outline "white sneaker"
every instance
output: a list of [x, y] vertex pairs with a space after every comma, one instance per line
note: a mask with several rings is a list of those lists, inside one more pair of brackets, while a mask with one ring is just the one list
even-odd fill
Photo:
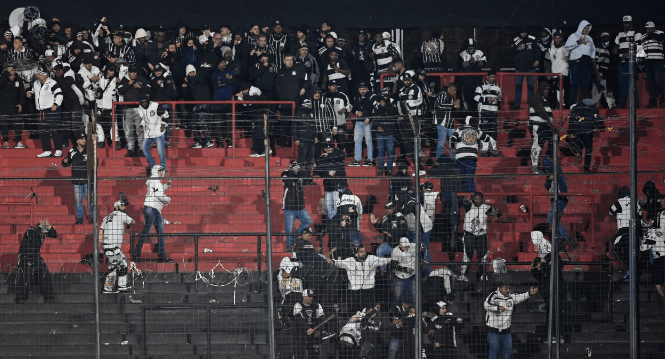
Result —
[[190, 146], [190, 148], [197, 149], [198, 149], [202, 148], [201, 144], [197, 143], [193, 144], [195, 145]]
[[36, 156], [39, 158], [41, 158], [50, 157], [52, 153], [51, 151], [44, 151], [44, 152]]
[[118, 286], [117, 291], [122, 292], [127, 292], [132, 290], [132, 286], [128, 285], [129, 286], [119, 287]]
[[27, 148], [26, 146], [21, 143], [23, 142], [18, 142], [15, 146], [16, 149], [23, 149]]
[[253, 153], [248, 156], [250, 157], [262, 157], [262, 156], [261, 154]]
[[56, 150], [54, 155], [52, 156], [57, 157], [62, 157], [62, 151], [60, 150]]
[[469, 282], [468, 277], [464, 274], [462, 274], [458, 276], [457, 280], [463, 282]]

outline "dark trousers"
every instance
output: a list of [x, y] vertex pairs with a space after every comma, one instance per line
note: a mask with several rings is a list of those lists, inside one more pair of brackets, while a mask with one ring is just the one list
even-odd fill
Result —
[[578, 87], [580, 87], [581, 94], [583, 99], [584, 94], [590, 91], [591, 79], [591, 66], [574, 60], [569, 61], [570, 77], [570, 95], [569, 99], [571, 104], [577, 103], [578, 91]]
[[[479, 128], [482, 132], [487, 134], [491, 137], [497, 142], [498, 128], [498, 113], [490, 111], [480, 111], [480, 115]], [[490, 145], [489, 151], [496, 151], [496, 148], [491, 148], [491, 143]]]
[[[214, 116], [214, 124], [211, 126], [212, 136], [216, 138], [218, 143], [224, 140], [231, 141], [232, 124], [231, 105], [217, 105], [213, 107]], [[248, 120], [247, 116], [237, 112], [236, 117], [236, 122], [244, 121]]]
[[[618, 73], [620, 88], [620, 106], [627, 106], [630, 83], [630, 64], [628, 60], [624, 62], [619, 64], [618, 67]], [[635, 103], [637, 106], [638, 102], [637, 89], [635, 86], [635, 91], [633, 95], [635, 99]], [[662, 66], [661, 69], [662, 72]]]
[[[481, 275], [485, 275], [486, 268], [484, 264], [487, 260], [488, 249], [487, 242], [487, 235], [481, 235], [477, 236], [469, 232], [465, 232], [463, 237], [464, 253], [463, 262], [470, 262], [473, 256], [474, 251], [477, 252], [477, 256], [480, 263], [481, 261], [480, 270]], [[463, 265], [461, 269], [462, 274], [466, 274], [467, 269], [469, 265]]]
[[[644, 69], [648, 86], [649, 93], [650, 99], [650, 103], [656, 103], [656, 99], [659, 95], [663, 96], [663, 92], [664, 88], [662, 76], [663, 76], [663, 60], [647, 60], [644, 64]], [[661, 106], [663, 105], [661, 100]]]
[[572, 143], [571, 150], [577, 155], [581, 155], [583, 150], [585, 151], [584, 164], [584, 170], [588, 172], [590, 170], [590, 166], [593, 153], [593, 132], [585, 133], [576, 134], [574, 139], [569, 136]]
[[303, 165], [307, 162], [310, 168], [314, 162], [315, 154], [314, 155], [315, 150], [315, 146], [314, 142], [305, 141], [301, 140], [298, 149], [298, 162]]
[[[60, 107], [55, 111], [48, 110], [38, 112], [38, 130], [40, 134], [40, 138], [42, 145], [42, 149], [45, 151], [52, 151], [62, 150], [60, 134], [58, 130], [60, 119]], [[53, 149], [51, 146], [51, 138], [53, 141]]]
[[17, 279], [17, 286], [15, 296], [15, 302], [24, 301], [28, 299], [30, 290], [42, 292], [45, 300], [51, 300], [55, 299], [51, 280], [51, 275], [46, 264], [40, 255], [34, 256], [28, 256], [20, 255], [18, 265], [19, 271]]
[[292, 105], [281, 105], [279, 109], [280, 110], [281, 118], [276, 121], [275, 131], [277, 136], [277, 144], [282, 147], [285, 147], [290, 142], [291, 138], [291, 119], [293, 115], [292, 110]]
[[109, 110], [101, 110], [101, 114], [98, 118], [98, 121], [101, 126], [103, 130], [106, 141], [109, 145], [113, 145], [111, 136], [112, 126], [112, 112], [109, 108]]
[[14, 139], [16, 144], [22, 140], [22, 122], [21, 115], [16, 113], [15, 111], [11, 111], [14, 113], [2, 113], [0, 116], [0, 133], [4, 142], [9, 143], [9, 131], [14, 131]]
[[473, 157], [468, 158], [462, 158], [457, 161], [460, 169], [460, 174], [465, 176], [466, 184], [466, 188], [465, 192], [472, 193], [476, 192], [475, 180], [474, 178], [476, 170], [477, 164], [477, 159]]
[[210, 135], [208, 122], [210, 122], [209, 105], [198, 105], [194, 107], [193, 112], [192, 131], [195, 143], [199, 143], [204, 144], [210, 140]]
[[346, 291], [346, 301], [348, 304], [348, 310], [351, 314], [355, 314], [358, 311], [362, 311], [363, 308], [373, 308], [377, 303], [375, 297], [375, 291], [374, 287], [369, 289], [349, 290]]
[[61, 141], [67, 146], [71, 140], [72, 146], [76, 146], [76, 137], [77, 133], [83, 133], [85, 129], [83, 119], [83, 106], [77, 102], [75, 103], [66, 105], [61, 116], [60, 127], [60, 133]]
[[398, 122], [398, 136], [396, 137], [396, 141], [400, 150], [400, 154], [397, 160], [398, 163], [404, 164], [408, 165], [408, 158], [410, 158], [414, 161], [414, 165], [418, 155], [414, 150], [414, 138], [413, 128], [407, 116], [404, 120]]

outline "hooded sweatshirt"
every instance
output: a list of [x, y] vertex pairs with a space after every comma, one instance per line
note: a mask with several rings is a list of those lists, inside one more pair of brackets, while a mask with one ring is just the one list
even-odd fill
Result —
[[[347, 188], [343, 191], [342, 195], [336, 205], [337, 208], [344, 207], [353, 209], [357, 215], [357, 219], [356, 223], [352, 223], [351, 228], [356, 230], [360, 230], [360, 223], [362, 218], [363, 210], [362, 202], [357, 196], [353, 194], [351, 190]], [[341, 213], [346, 213], [345, 211]]]
[[151, 173], [151, 178], [146, 181], [147, 190], [145, 199], [144, 204], [145, 207], [151, 207], [161, 212], [165, 204], [170, 204], [171, 198], [165, 195], [166, 190], [170, 187], [169, 184], [162, 184], [160, 178], [159, 174], [159, 170], [164, 168], [161, 166], [157, 165], [153, 167]]
[[[623, 186], [620, 190], [618, 194], [618, 200], [612, 205], [610, 209], [609, 214], [617, 217], [617, 226], [619, 230], [623, 228], [627, 228], [629, 226], [630, 216], [630, 191], [628, 186]], [[637, 214], [637, 218], [640, 218], [642, 214], [640, 205], [636, 203]]]
[[647, 214], [647, 220], [654, 219], [659, 216], [657, 215], [663, 210], [659, 202], [661, 198], [665, 198], [665, 195], [660, 194], [653, 181], [647, 181], [644, 186], [642, 190], [646, 197], [646, 202], [645, 207]]
[[[488, 296], [484, 303], [484, 307], [487, 313], [485, 323], [491, 330], [504, 334], [510, 333], [512, 315], [515, 305], [519, 304], [530, 298], [529, 292], [518, 294], [511, 293], [507, 296], [502, 295], [497, 287], [497, 290]], [[504, 307], [505, 311], [500, 311], [499, 307]]]
[[533, 123], [551, 123], [553, 118], [552, 111], [550, 106], [544, 93], [545, 89], [550, 89], [550, 84], [544, 81], [539, 83], [537, 92], [529, 99], [529, 109], [530, 115], [529, 120]]
[[[595, 47], [592, 39], [589, 35], [591, 29], [591, 25], [587, 20], [582, 20], [579, 25], [577, 31], [569, 36], [565, 44], [565, 48], [570, 51], [570, 62], [580, 60], [583, 56], [587, 56], [591, 59], [595, 59]], [[590, 26], [588, 35], [582, 35], [583, 30], [588, 25]], [[586, 43], [578, 44], [578, 40], [579, 40], [584, 36]]]

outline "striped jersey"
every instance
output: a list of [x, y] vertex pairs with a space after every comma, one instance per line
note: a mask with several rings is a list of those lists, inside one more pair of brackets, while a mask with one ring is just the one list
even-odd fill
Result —
[[553, 118], [553, 116], [551, 108], [547, 100], [548, 99], [543, 98], [543, 103], [544, 109], [547, 114], [549, 118], [545, 119], [539, 116], [536, 112], [530, 102], [529, 106], [529, 120], [536, 123], [550, 123]]
[[326, 98], [322, 97], [317, 100], [312, 99], [311, 110], [312, 108], [312, 117], [315, 122], [317, 133], [329, 132], [335, 124], [334, 123], [334, 113], [332, 103]]
[[384, 40], [385, 41], [379, 44], [375, 43], [372, 47], [372, 51], [374, 52], [377, 66], [377, 72], [387, 72], [394, 55], [398, 55], [398, 52], [393, 43], [389, 42], [388, 43]]
[[135, 54], [133, 50], [129, 45], [123, 44], [119, 46], [112, 43], [107, 43], [105, 47], [104, 57], [108, 57], [108, 54], [112, 52], [118, 55], [118, 59], [123, 59], [127, 65], [133, 65], [136, 63], [136, 59]]
[[426, 69], [443, 69], [445, 61], [444, 48], [444, 42], [440, 39], [436, 38], [432, 38], [424, 42], [421, 46], [421, 50], [423, 66]]
[[[615, 44], [618, 45], [618, 53], [619, 57], [625, 53], [629, 52], [629, 47], [631, 42], [640, 42], [642, 35], [634, 30], [630, 30], [626, 32], [621, 32], [616, 36], [615, 40]], [[622, 60], [622, 62], [628, 61], [628, 58]]]
[[413, 83], [408, 87], [404, 86], [399, 91], [399, 96], [401, 104], [400, 108], [400, 114], [405, 115], [409, 114], [412, 115], [421, 115], [422, 111], [423, 95], [421, 89]]
[[645, 60], [664, 60], [663, 47], [663, 43], [665, 39], [665, 33], [659, 30], [655, 30], [652, 34], [645, 33], [638, 43], [642, 43], [641, 44], [646, 55]]
[[[341, 86], [342, 83], [346, 83], [348, 77], [344, 74], [335, 70], [330, 62], [326, 63], [325, 76], [327, 76], [328, 82], [335, 80], [339, 81]], [[337, 67], [343, 70], [350, 70], [346, 64], [343, 60], [338, 60]]]
[[455, 145], [456, 159], [477, 159], [478, 155], [479, 141], [490, 141], [490, 137], [480, 130], [468, 125], [461, 125], [450, 138], [451, 143]]
[[501, 89], [497, 83], [490, 84], [487, 80], [485, 82], [476, 88], [474, 100], [478, 102], [478, 109], [481, 113], [483, 111], [494, 112], [498, 112], [499, 97], [501, 94]]
[[609, 49], [602, 46], [596, 47], [596, 62], [599, 71], [603, 77], [603, 78], [607, 78], [609, 71], [610, 58], [611, 54]]
[[[348, 96], [342, 92], [338, 91], [336, 92], [327, 92], [326, 99], [331, 103], [333, 111], [333, 116], [335, 120], [334, 126], [346, 126], [346, 118], [347, 114], [351, 112], [352, 106]], [[342, 108], [346, 109], [346, 113], [339, 114], [339, 112]]]
[[280, 36], [273, 34], [271, 34], [268, 39], [268, 43], [270, 47], [274, 48], [275, 52], [276, 61], [275, 62], [277, 69], [280, 69], [283, 65], [284, 54], [288, 54], [289, 49], [287, 46], [288, 39], [288, 35], [284, 34]]
[[452, 116], [452, 112], [454, 108], [455, 98], [448, 93], [445, 86], [438, 95], [435, 101], [434, 108], [434, 123], [450, 129], [454, 128], [454, 119]]

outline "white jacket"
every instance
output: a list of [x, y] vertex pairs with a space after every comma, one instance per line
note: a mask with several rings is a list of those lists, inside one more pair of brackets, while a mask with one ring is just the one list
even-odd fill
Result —
[[344, 194], [339, 199], [336, 204], [336, 208], [339, 208], [341, 206], [353, 206], [355, 210], [358, 215], [357, 220], [357, 226], [356, 230], [360, 230], [360, 224], [362, 217], [363, 212], [363, 208], [361, 200], [355, 195], [348, 195]]
[[61, 106], [63, 99], [63, 94], [61, 88], [55, 80], [48, 78], [43, 84], [38, 80], [33, 83], [33, 91], [36, 108], [39, 111], [50, 109], [54, 105]]
[[91, 78], [97, 76], [101, 76], [99, 68], [93, 65], [89, 71], [83, 66], [81, 66], [78, 72], [79, 77], [83, 80], [82, 87], [84, 90], [85, 98], [89, 101], [95, 101], [95, 91], [98, 86], [98, 82], [94, 82], [90, 81]]
[[409, 246], [407, 251], [402, 251], [399, 245], [394, 248], [392, 252], [391, 259], [397, 262], [397, 265], [401, 267], [413, 269], [414, 271], [410, 273], [405, 272], [400, 270], [395, 270], [395, 275], [400, 279], [406, 279], [411, 277], [415, 274], [416, 262], [416, 251], [415, 244], [412, 243], [411, 246]]
[[162, 116], [157, 115], [159, 104], [151, 101], [147, 109], [140, 105], [138, 107], [138, 113], [140, 117], [141, 121], [140, 126], [142, 126], [144, 131], [144, 138], [156, 138], [165, 134], [165, 130], [161, 131], [161, 125], [168, 125], [161, 119], [170, 117], [167, 110]]
[[570, 53], [564, 46], [556, 47], [552, 42], [550, 49], [548, 49], [545, 55], [547, 59], [549, 59], [551, 63], [551, 67], [549, 72], [554, 73], [560, 73], [564, 76], [568, 76], [569, 72], [569, 66], [567, 58]]
[[104, 91], [101, 99], [97, 99], [97, 103], [98, 109], [105, 110], [112, 110], [112, 104], [116, 99], [117, 90], [117, 85], [116, 78], [114, 77], [110, 79], [100, 78], [99, 83], [99, 88]]
[[493, 212], [493, 207], [483, 203], [479, 206], [477, 206], [472, 203], [471, 208], [467, 211], [465, 215], [463, 228], [465, 232], [471, 233], [477, 236], [487, 234], [487, 222], [488, 216]]
[[159, 175], [154, 169], [150, 179], [146, 181], [147, 190], [145, 199], [144, 204], [145, 207], [151, 207], [157, 210], [161, 213], [164, 205], [170, 203], [171, 199], [170, 197], [166, 196], [165, 192], [167, 191], [170, 186], [167, 184], [162, 184]]
[[[511, 293], [509, 296], [503, 296], [498, 289], [488, 296], [484, 303], [484, 307], [486, 311], [486, 315], [485, 324], [491, 328], [497, 329], [501, 332], [510, 328], [512, 315], [515, 305], [519, 304], [530, 298], [529, 292], [518, 294]], [[504, 307], [505, 311], [500, 311], [498, 307]]]
[[658, 228], [650, 228], [646, 233], [641, 243], [640, 250], [643, 251], [651, 250], [655, 260], [656, 259], [665, 256], [665, 230]]
[[358, 261], [355, 257], [351, 257], [341, 260], [334, 261], [334, 265], [339, 268], [347, 269], [347, 276], [349, 281], [348, 288], [350, 290], [371, 289], [375, 287], [375, 278], [376, 268], [383, 265], [387, 265], [393, 259], [389, 258], [382, 258], [372, 255], [367, 255], [365, 261]]

